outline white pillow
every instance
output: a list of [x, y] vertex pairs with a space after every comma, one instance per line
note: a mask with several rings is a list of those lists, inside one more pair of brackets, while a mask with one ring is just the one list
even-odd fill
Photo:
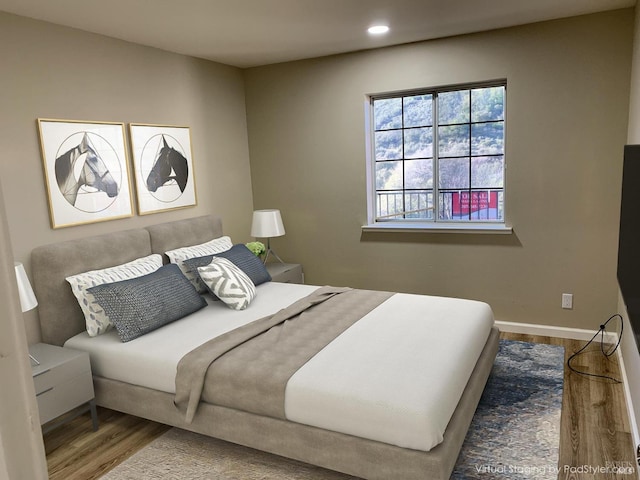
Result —
[[188, 259], [210, 255], [223, 252], [229, 250], [233, 245], [229, 236], [223, 236], [201, 244], [192, 246], [184, 247], [165, 252], [171, 263], [175, 263], [194, 286], [199, 293], [203, 293], [205, 290], [198, 280], [197, 272], [188, 268], [183, 262]]
[[113, 325], [109, 318], [97, 302], [95, 298], [87, 289], [95, 286], [138, 277], [154, 272], [162, 266], [162, 257], [157, 253], [120, 265], [99, 270], [95, 270], [74, 275], [66, 278], [85, 316], [86, 328], [89, 336], [94, 337], [111, 329]]
[[210, 291], [231, 308], [237, 310], [242, 310], [247, 308], [256, 295], [256, 290], [255, 286], [249, 277], [238, 267], [230, 261], [221, 257], [214, 257], [210, 264], [197, 269], [201, 279]]

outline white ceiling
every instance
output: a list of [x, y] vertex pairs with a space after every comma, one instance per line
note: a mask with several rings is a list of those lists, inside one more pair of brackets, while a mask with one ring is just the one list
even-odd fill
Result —
[[[373, 48], [486, 30], [634, 6], [637, 0], [0, 0], [0, 10], [183, 54], [199, 57], [239, 67], [248, 67]], [[384, 37], [370, 37], [365, 29], [375, 23], [387, 23], [392, 30]]]

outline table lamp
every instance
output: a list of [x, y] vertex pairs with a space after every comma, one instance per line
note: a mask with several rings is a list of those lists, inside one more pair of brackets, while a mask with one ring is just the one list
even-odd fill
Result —
[[285, 233], [280, 211], [277, 209], [254, 210], [251, 231], [251, 236], [258, 238], [267, 238], [267, 250], [263, 262], [265, 265], [269, 256], [271, 253], [276, 259], [282, 263], [284, 263], [281, 259], [270, 247], [270, 238], [273, 237], [283, 236]]
[[[33, 309], [38, 305], [38, 303], [22, 263], [14, 262], [16, 277], [21, 307], [23, 313]], [[37, 365], [41, 364], [30, 353], [29, 358]]]

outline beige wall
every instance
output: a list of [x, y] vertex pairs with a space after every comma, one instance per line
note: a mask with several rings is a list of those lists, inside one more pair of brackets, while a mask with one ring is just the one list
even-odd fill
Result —
[[[0, 13], [0, 106], [1, 181], [7, 205], [7, 214], [15, 258], [28, 266], [30, 251], [38, 245], [215, 212], [222, 215], [226, 232], [239, 241], [248, 240], [253, 205], [250, 180], [243, 77], [239, 69], [166, 52], [21, 17]], [[36, 123], [37, 117], [48, 118], [185, 125], [191, 127], [192, 147], [198, 197], [198, 207], [56, 230], [51, 230]], [[36, 312], [28, 312], [27, 330], [30, 342], [39, 340]]]
[[[500, 320], [585, 328], [593, 328], [617, 309], [616, 276], [617, 232], [623, 145], [626, 139], [634, 11], [630, 9], [403, 46], [250, 69], [245, 74], [252, 179], [255, 208], [281, 208], [287, 235], [272, 241], [272, 246], [286, 260], [303, 263], [308, 283], [331, 284], [473, 298], [489, 302]], [[363, 106], [365, 94], [493, 79], [507, 77], [507, 219], [515, 234], [508, 236], [425, 234], [362, 234], [360, 227], [366, 223], [365, 142]], [[574, 310], [560, 308], [562, 292], [574, 293]]]
[[633, 52], [631, 78], [631, 84], [629, 106], [629, 119], [627, 137], [627, 144], [640, 144], [640, 8], [635, 8], [635, 31], [633, 43]]
[[23, 479], [43, 480], [48, 478], [45, 454], [33, 382], [25, 337], [25, 328], [21, 313], [14, 268], [4, 201], [0, 187], [0, 284], [4, 286], [0, 291], [0, 355], [0, 381], [2, 385], [0, 389], [0, 479], [6, 480]]

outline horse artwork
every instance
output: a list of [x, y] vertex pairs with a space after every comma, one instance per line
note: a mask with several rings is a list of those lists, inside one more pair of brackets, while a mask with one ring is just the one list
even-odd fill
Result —
[[133, 207], [126, 147], [125, 127], [123, 123], [113, 122], [83, 121], [37, 118], [51, 224], [52, 229], [67, 227], [133, 216]]
[[110, 198], [118, 197], [119, 189], [118, 184], [103, 161], [90, 144], [88, 133], [84, 132], [81, 142], [55, 159], [55, 176], [60, 191], [67, 202], [75, 208], [78, 198], [78, 194], [81, 188], [88, 186], [87, 193], [104, 192]]
[[196, 205], [194, 175], [190, 145], [191, 145], [189, 127], [167, 126], [143, 124], [130, 124], [131, 138], [134, 161], [136, 183], [138, 191], [138, 210], [141, 215]]
[[146, 183], [147, 187], [150, 192], [155, 192], [161, 187], [169, 182], [175, 181], [183, 194], [187, 184], [189, 173], [187, 160], [184, 155], [172, 147], [169, 146], [164, 135], [162, 135], [162, 147], [152, 168], [147, 178]]

